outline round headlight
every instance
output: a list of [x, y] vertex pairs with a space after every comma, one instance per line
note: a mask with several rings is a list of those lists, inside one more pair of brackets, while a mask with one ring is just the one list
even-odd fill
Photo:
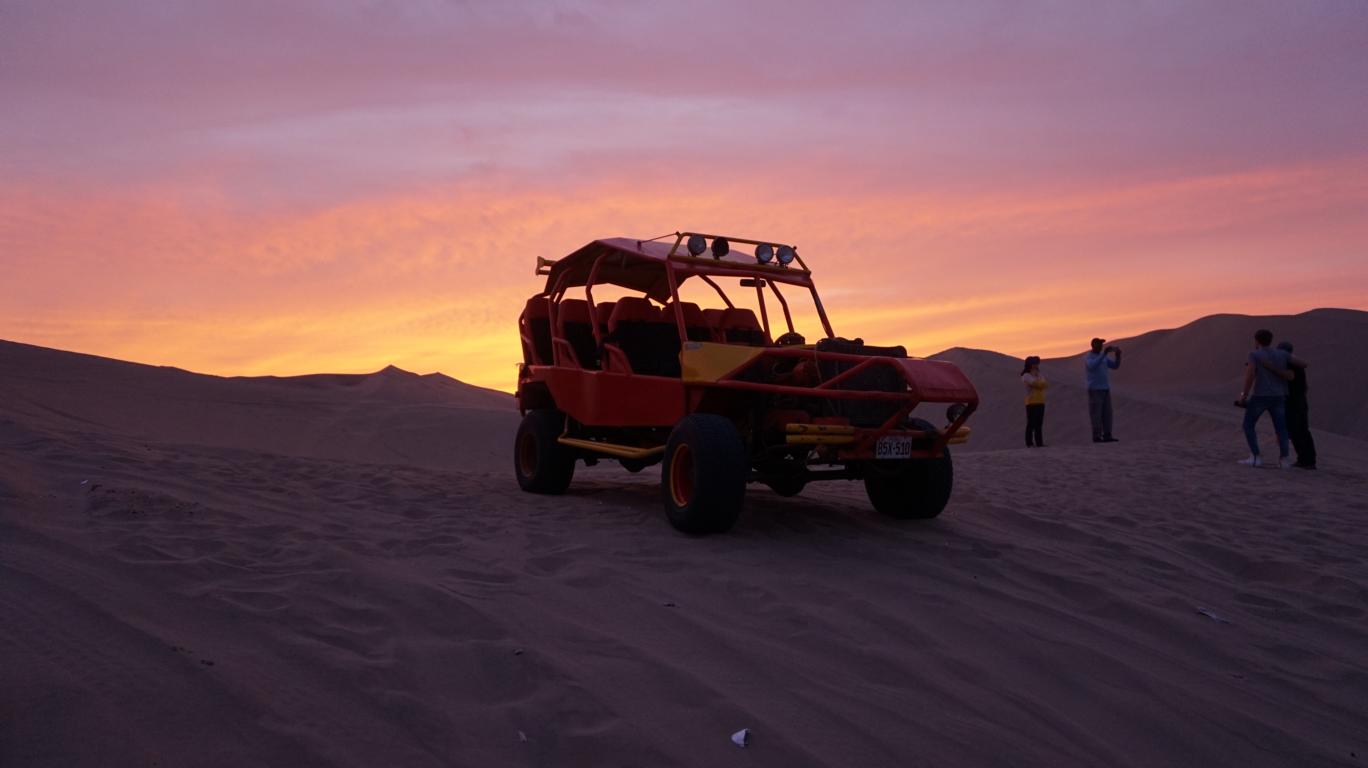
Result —
[[719, 259], [727, 255], [730, 249], [728, 241], [722, 237], [718, 237], [713, 240], [711, 248], [715, 259]]
[[700, 235], [691, 235], [687, 242], [687, 248], [690, 254], [694, 256], [700, 256], [707, 248], [707, 243], [705, 238]]
[[780, 264], [786, 266], [794, 260], [796, 253], [794, 249], [791, 246], [783, 245], [777, 249], [777, 257]]
[[756, 246], [755, 255], [758, 263], [763, 264], [768, 264], [774, 259], [774, 250], [772, 245], [768, 244], [761, 244]]

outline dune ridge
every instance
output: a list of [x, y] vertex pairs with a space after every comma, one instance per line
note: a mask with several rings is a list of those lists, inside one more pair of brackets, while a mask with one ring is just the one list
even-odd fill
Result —
[[503, 443], [491, 438], [517, 426], [512, 396], [469, 385], [442, 374], [417, 375], [391, 366], [371, 374], [321, 374], [287, 377], [218, 377], [0, 341], [0, 395], [7, 411], [69, 429], [113, 432], [140, 439], [263, 451], [312, 457], [442, 467], [482, 464], [504, 453]]

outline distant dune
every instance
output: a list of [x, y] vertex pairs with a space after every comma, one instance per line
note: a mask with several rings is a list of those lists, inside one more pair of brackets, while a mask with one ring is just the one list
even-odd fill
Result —
[[[1077, 359], [1045, 361], [1053, 386], [1044, 451], [1020, 448], [1020, 361], [990, 352], [956, 349], [941, 354], [968, 370], [984, 397], [971, 445], [955, 453], [956, 494], [936, 521], [896, 523], [873, 513], [858, 483], [824, 482], [791, 499], [752, 486], [740, 524], [728, 535], [695, 540], [677, 533], [662, 519], [658, 469], [631, 474], [611, 463], [580, 469], [568, 494], [556, 498], [519, 493], [509, 465], [516, 412], [508, 395], [390, 368], [368, 375], [222, 378], [0, 342], [0, 766], [756, 766], [1353, 766], [1368, 758], [1368, 570], [1368, 442], [1324, 432], [1320, 471], [1249, 470], [1232, 463], [1243, 451], [1229, 399], [1252, 328], [1267, 324], [1312, 360], [1316, 424], [1352, 431], [1362, 425], [1364, 313], [1324, 310], [1290, 318], [1215, 317], [1130, 340], [1117, 384], [1119, 445], [1082, 444], [1087, 435]], [[754, 736], [743, 752], [729, 738], [744, 727]]]
[[466, 384], [441, 374], [418, 375], [392, 367], [370, 374], [323, 374], [289, 377], [218, 377], [0, 341], [0, 395], [9, 410], [64, 429], [114, 432], [144, 439], [266, 451], [310, 457], [448, 467], [486, 463], [507, 453], [502, 436], [517, 425], [511, 395]]

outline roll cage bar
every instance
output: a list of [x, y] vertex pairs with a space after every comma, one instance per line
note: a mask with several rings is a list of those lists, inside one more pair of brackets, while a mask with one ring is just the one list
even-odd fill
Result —
[[[650, 262], [657, 262], [664, 271], [668, 288], [668, 304], [673, 307], [676, 326], [682, 344], [689, 341], [678, 289], [683, 280], [696, 276], [716, 291], [728, 308], [735, 307], [723, 288], [714, 281], [712, 277], [739, 277], [743, 287], [750, 287], [748, 280], [755, 286], [762, 328], [773, 339], [763, 290], [767, 285], [782, 309], [788, 331], [795, 331], [788, 303], [777, 285], [783, 283], [808, 289], [827, 338], [835, 336], [809, 270], [794, 246], [796, 267], [752, 263], [730, 256], [725, 261], [706, 252], [696, 257], [680, 246], [686, 239], [696, 235], [712, 241], [724, 237], [728, 242], [755, 245], [773, 245], [778, 242], [690, 232], [675, 232], [674, 242], [662, 256], [661, 249], [643, 250], [643, 246], [654, 241], [595, 241], [566, 259], [552, 260], [538, 256], [536, 274], [548, 276], [547, 298], [553, 344], [565, 342], [559, 335], [555, 316], [557, 306], [569, 288], [584, 285], [591, 319], [596, 314], [593, 286], [604, 284], [639, 290], [639, 286], [609, 279], [600, 282], [600, 276], [615, 260], [624, 268], [629, 261], [649, 269]], [[581, 281], [577, 272], [570, 269], [558, 269], [558, 265], [568, 259], [583, 258], [581, 254], [593, 257], [587, 276]], [[604, 329], [595, 321], [591, 325], [596, 344], [604, 345]], [[635, 253], [621, 244], [636, 243]], [[596, 255], [585, 250], [601, 245]], [[661, 299], [645, 289], [647, 298]]]

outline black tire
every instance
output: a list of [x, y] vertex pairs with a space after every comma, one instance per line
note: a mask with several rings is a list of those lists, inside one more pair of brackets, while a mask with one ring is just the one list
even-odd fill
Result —
[[[872, 462], [865, 477], [866, 492], [872, 504], [880, 513], [899, 519], [931, 519], [941, 514], [948, 502], [953, 488], [953, 466], [949, 448], [945, 447], [942, 457], [931, 459], [919, 459], [897, 462]], [[932, 424], [915, 418], [910, 425], [922, 429], [935, 429]]]
[[865, 478], [866, 492], [872, 504], [880, 513], [899, 519], [931, 519], [941, 514], [949, 500], [953, 484], [953, 467], [948, 449], [939, 459], [920, 459], [901, 462], [897, 468], [872, 468]]
[[516, 434], [513, 459], [515, 473], [520, 487], [527, 492], [552, 495], [563, 494], [568, 487], [574, 474], [576, 455], [572, 449], [558, 443], [557, 438], [563, 433], [565, 416], [560, 411], [548, 410], [531, 410], [524, 416]]
[[664, 456], [662, 474], [662, 497], [667, 517], [672, 526], [681, 532], [698, 535], [727, 532], [736, 523], [743, 504], [749, 467], [745, 444], [732, 422], [723, 417], [707, 414], [691, 414], [681, 420], [671, 432]]
[[776, 494], [783, 497], [793, 497], [799, 495], [804, 489], [807, 481], [801, 478], [787, 477], [766, 482], [766, 485]]

